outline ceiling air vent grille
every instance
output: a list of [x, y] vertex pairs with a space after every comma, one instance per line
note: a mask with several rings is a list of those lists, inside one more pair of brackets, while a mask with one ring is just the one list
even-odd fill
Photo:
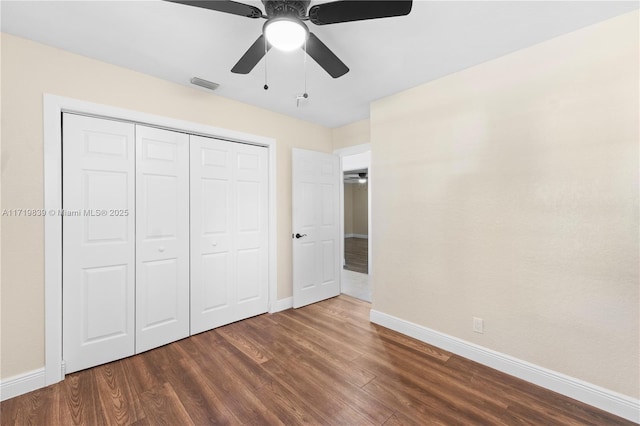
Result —
[[219, 86], [219, 84], [206, 80], [197, 77], [193, 77], [190, 81], [192, 84], [211, 90], [216, 90]]

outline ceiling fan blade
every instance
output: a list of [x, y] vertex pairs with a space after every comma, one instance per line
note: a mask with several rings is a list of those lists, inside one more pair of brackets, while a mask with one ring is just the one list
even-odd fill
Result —
[[[253, 43], [232, 69], [231, 72], [241, 74], [248, 74], [262, 58], [266, 54], [265, 49], [265, 40], [264, 35], [260, 35], [257, 40]], [[271, 48], [271, 44], [267, 44], [267, 51]]]
[[347, 73], [349, 69], [325, 44], [312, 33], [309, 33], [306, 48], [306, 52], [326, 71], [334, 78], [337, 78]]
[[319, 4], [310, 8], [308, 13], [310, 21], [317, 25], [322, 25], [365, 20], [389, 17], [401, 16], [409, 14], [412, 8], [412, 0], [394, 0], [386, 1], [382, 0], [362, 1], [353, 1], [345, 0]]
[[170, 2], [193, 6], [216, 11], [252, 18], [259, 18], [263, 16], [262, 12], [259, 8], [249, 5], [232, 1], [220, 0], [193, 0], [189, 1], [177, 0], [165, 0]]

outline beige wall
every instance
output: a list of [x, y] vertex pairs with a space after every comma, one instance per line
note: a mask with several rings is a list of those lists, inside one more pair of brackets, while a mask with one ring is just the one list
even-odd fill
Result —
[[[291, 245], [289, 234], [291, 227], [291, 146], [327, 152], [332, 150], [331, 129], [230, 100], [192, 88], [183, 86], [2, 33], [2, 132], [2, 208], [43, 208], [43, 148], [42, 101], [43, 93], [48, 93], [269, 137], [277, 139], [278, 255], [278, 299], [292, 295], [291, 266]], [[43, 264], [43, 220], [35, 218], [16, 218], [2, 217], [1, 309], [2, 329], [1, 377], [5, 378], [44, 366], [44, 287]]]
[[345, 183], [344, 184], [344, 234], [354, 234], [353, 225], [353, 189], [354, 185]]
[[335, 150], [347, 147], [352, 146], [370, 143], [371, 138], [370, 131], [370, 119], [364, 119], [347, 125], [332, 129], [332, 133], [333, 149]]
[[362, 184], [358, 183], [353, 185], [353, 233], [360, 235], [368, 235], [368, 183]]
[[368, 235], [368, 193], [367, 184], [353, 183], [344, 184], [344, 234], [351, 234]]
[[[639, 73], [638, 12], [633, 12], [525, 49], [373, 103], [371, 109], [373, 246], [374, 309], [636, 398], [639, 397], [639, 288], [638, 211]], [[472, 316], [485, 318], [485, 334], [472, 333]]]

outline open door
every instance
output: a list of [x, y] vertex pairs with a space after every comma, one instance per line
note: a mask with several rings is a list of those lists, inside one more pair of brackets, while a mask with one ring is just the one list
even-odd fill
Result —
[[340, 291], [340, 214], [339, 195], [342, 182], [339, 157], [335, 155], [293, 148], [292, 153], [292, 190], [293, 288], [293, 307], [297, 308], [339, 295]]

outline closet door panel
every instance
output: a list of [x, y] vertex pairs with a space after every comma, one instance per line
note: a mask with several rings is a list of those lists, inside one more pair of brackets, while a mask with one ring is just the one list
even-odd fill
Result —
[[[204, 149], [201, 159], [204, 173], [209, 177], [201, 176], [200, 180], [201, 190], [199, 200], [192, 199], [196, 214], [200, 213], [202, 227], [200, 235], [192, 234], [193, 238], [199, 239], [195, 244], [199, 244], [199, 254], [193, 254], [201, 259], [193, 259], [200, 262], [199, 275], [198, 279], [205, 283], [192, 298], [197, 304], [191, 308], [196, 312], [206, 313], [228, 308], [231, 303], [232, 282], [231, 277], [231, 256], [230, 251], [231, 243], [230, 218], [231, 182], [230, 175], [226, 169], [227, 160], [214, 166], [206, 161], [211, 155], [211, 150]], [[218, 155], [223, 155], [218, 151]]]
[[136, 199], [137, 208], [136, 225], [137, 242], [136, 257], [136, 349], [137, 353], [189, 336], [189, 158], [188, 135], [176, 132], [136, 125], [137, 170]]
[[237, 256], [237, 299], [239, 304], [246, 303], [260, 298], [261, 294], [260, 259], [260, 252], [256, 249], [246, 249], [244, 250], [239, 250]]
[[191, 185], [192, 191], [191, 206], [191, 334], [198, 333], [226, 323], [226, 319], [233, 308], [235, 297], [235, 272], [233, 268], [233, 218], [232, 155], [230, 143], [191, 135]]
[[237, 301], [239, 314], [244, 317], [254, 315], [259, 311], [267, 309], [268, 297], [267, 291], [268, 287], [268, 187], [267, 183], [268, 175], [267, 150], [262, 147], [240, 144], [234, 144], [234, 153], [236, 202], [236, 241]]
[[268, 260], [267, 255], [267, 188], [266, 149], [203, 137], [191, 136], [191, 304], [191, 334], [204, 331], [267, 311], [268, 296], [267, 291]]
[[63, 115], [63, 208], [66, 213], [62, 216], [63, 228], [63, 352], [67, 373], [77, 371], [134, 354], [135, 277], [134, 192], [135, 141], [133, 124], [68, 114]]
[[200, 278], [202, 285], [199, 292], [194, 293], [193, 297], [199, 297], [201, 305], [193, 308], [195, 312], [199, 312], [205, 314], [222, 309], [229, 308], [230, 304], [231, 280], [229, 279], [231, 271], [229, 267], [230, 261], [229, 253], [212, 253], [202, 254], [200, 260], [201, 263], [200, 268], [201, 273]]

